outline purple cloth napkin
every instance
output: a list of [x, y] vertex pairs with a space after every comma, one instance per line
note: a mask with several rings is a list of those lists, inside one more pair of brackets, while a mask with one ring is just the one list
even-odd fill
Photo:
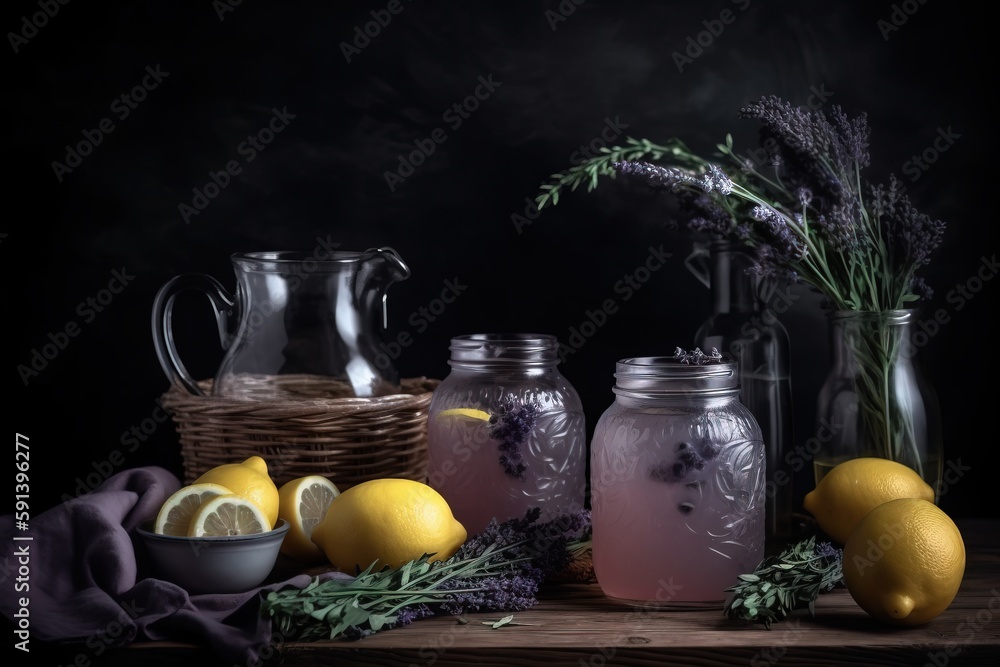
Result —
[[[81, 652], [95, 656], [112, 647], [121, 647], [138, 640], [164, 640], [196, 643], [212, 647], [227, 664], [254, 665], [271, 641], [271, 621], [258, 615], [260, 602], [266, 591], [306, 586], [312, 578], [304, 574], [243, 593], [190, 595], [176, 584], [151, 577], [135, 528], [156, 516], [163, 502], [181, 486], [177, 477], [163, 468], [152, 466], [124, 470], [108, 479], [93, 492], [57, 506], [30, 520], [29, 531], [16, 530], [13, 514], [0, 517], [0, 579], [6, 580], [0, 600], [4, 615], [19, 628], [22, 598], [26, 597], [30, 637], [42, 641], [80, 646]], [[28, 590], [18, 590], [13, 581], [26, 548], [29, 571]], [[15, 541], [14, 537], [31, 537], [31, 541]], [[323, 577], [347, 576], [331, 573]]]

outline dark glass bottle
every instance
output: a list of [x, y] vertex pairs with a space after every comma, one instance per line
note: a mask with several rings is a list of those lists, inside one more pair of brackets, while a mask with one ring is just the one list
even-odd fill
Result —
[[792, 443], [793, 423], [788, 332], [777, 316], [788, 309], [794, 298], [785, 287], [778, 287], [765, 295], [760, 278], [750, 271], [754, 263], [752, 251], [730, 242], [713, 240], [708, 246], [698, 246], [687, 261], [688, 268], [711, 290], [712, 313], [695, 334], [696, 344], [706, 352], [714, 348], [737, 359], [740, 376], [740, 400], [753, 414], [761, 429], [766, 449], [766, 537], [787, 538], [792, 532], [793, 471], [784, 458]]

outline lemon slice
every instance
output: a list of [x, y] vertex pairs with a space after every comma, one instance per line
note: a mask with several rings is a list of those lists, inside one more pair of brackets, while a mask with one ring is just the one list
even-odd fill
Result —
[[168, 498], [161, 507], [154, 525], [154, 533], [175, 536], [187, 536], [191, 519], [198, 508], [206, 501], [219, 496], [231, 494], [231, 490], [221, 485], [213, 483], [198, 483], [182, 487]]
[[458, 416], [481, 421], [489, 421], [490, 417], [490, 414], [482, 410], [469, 408], [453, 408], [441, 411], [438, 415], [439, 417], [452, 416]]
[[241, 496], [231, 493], [212, 498], [202, 504], [195, 512], [189, 525], [188, 536], [199, 537], [231, 536], [261, 533], [270, 530], [272, 524], [257, 504]]
[[287, 521], [290, 525], [288, 533], [284, 537], [280, 551], [287, 556], [306, 563], [319, 563], [325, 558], [322, 550], [312, 542], [311, 536], [314, 528], [325, 516], [330, 505], [340, 493], [339, 488], [327, 478], [321, 475], [308, 475], [285, 483], [279, 490], [279, 510], [278, 517]]

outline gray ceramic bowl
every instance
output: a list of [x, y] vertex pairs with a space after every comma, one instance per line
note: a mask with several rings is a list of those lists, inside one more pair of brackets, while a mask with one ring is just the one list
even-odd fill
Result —
[[245, 592], [261, 584], [271, 572], [276, 562], [282, 541], [291, 525], [282, 518], [271, 531], [252, 535], [209, 537], [180, 537], [153, 533], [153, 522], [148, 522], [136, 529], [144, 544], [157, 577], [178, 584], [190, 593], [228, 593]]

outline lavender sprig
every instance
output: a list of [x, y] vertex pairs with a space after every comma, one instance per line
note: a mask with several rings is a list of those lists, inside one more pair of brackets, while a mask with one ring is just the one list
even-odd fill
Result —
[[[701, 156], [674, 137], [661, 145], [628, 137], [625, 147], [609, 147], [604, 154], [557, 175], [538, 198], [538, 205], [557, 203], [552, 190], [575, 184], [574, 175], [589, 173], [588, 191], [596, 187], [598, 177], [622, 174], [676, 197], [690, 232], [741, 243], [757, 256], [756, 273], [806, 284], [818, 290], [835, 310], [884, 311], [905, 308], [913, 301], [931, 295], [919, 272], [942, 242], [946, 224], [917, 212], [894, 177], [886, 184], [873, 184], [861, 176], [870, 163], [870, 130], [866, 114], [850, 117], [836, 104], [827, 111], [796, 106], [776, 96], [765, 96], [740, 108], [739, 118], [759, 121], [761, 148], [767, 152], [766, 164], [758, 164], [736, 152], [731, 134], [711, 158]], [[720, 160], [732, 164], [728, 172]]]
[[307, 641], [326, 639], [359, 639], [376, 632], [401, 626], [427, 616], [482, 611], [520, 611], [537, 604], [536, 591], [545, 578], [567, 569], [576, 550], [589, 543], [590, 515], [587, 509], [565, 514], [541, 523], [538, 507], [528, 511], [522, 518], [499, 522], [494, 519], [485, 530], [470, 538], [450, 559], [428, 563], [429, 554], [396, 568], [374, 571], [371, 566], [351, 580], [314, 578], [306, 588], [270, 592], [261, 604], [261, 614], [270, 617], [285, 638]]

